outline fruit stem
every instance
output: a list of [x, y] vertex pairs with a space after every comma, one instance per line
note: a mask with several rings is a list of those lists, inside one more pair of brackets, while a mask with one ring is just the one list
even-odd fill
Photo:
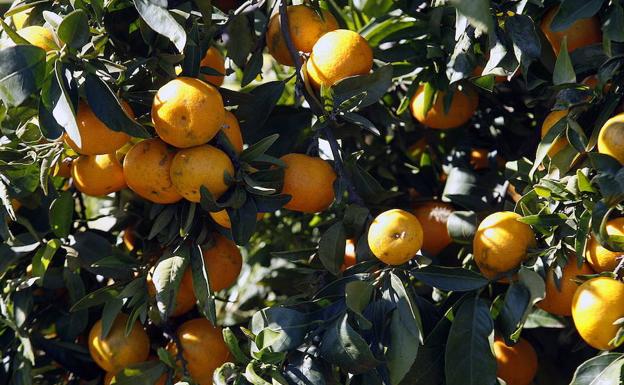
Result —
[[618, 259], [619, 259], [619, 263], [618, 264], [613, 271], [613, 273], [618, 280], [622, 280], [622, 279], [624, 275], [624, 256], [619, 256]]

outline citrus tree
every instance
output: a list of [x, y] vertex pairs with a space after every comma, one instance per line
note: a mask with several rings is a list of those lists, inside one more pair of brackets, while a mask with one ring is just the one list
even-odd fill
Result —
[[20, 0], [5, 6], [0, 39], [0, 276], [0, 384], [381, 385], [561, 385], [620, 384], [624, 362], [624, 261], [624, 115], [621, 103], [624, 81], [624, 4], [618, 0], [329, 0], [325, 1], [203, 0]]

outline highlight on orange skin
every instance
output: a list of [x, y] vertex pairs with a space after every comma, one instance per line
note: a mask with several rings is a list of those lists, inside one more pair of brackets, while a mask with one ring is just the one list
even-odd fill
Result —
[[342, 272], [349, 268], [357, 263], [356, 256], [356, 247], [355, 243], [353, 239], [347, 239], [345, 247], [345, 252], [343, 264], [341, 265], [340, 270]]

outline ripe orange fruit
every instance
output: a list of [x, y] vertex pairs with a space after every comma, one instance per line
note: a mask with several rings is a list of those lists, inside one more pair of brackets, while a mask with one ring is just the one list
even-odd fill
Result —
[[581, 337], [591, 346], [600, 350], [611, 350], [615, 348], [609, 343], [616, 335], [620, 325], [613, 325], [616, 321], [624, 316], [624, 284], [612, 278], [603, 276], [590, 279], [584, 282], [575, 292], [572, 303], [572, 316], [576, 327]]
[[218, 199], [221, 195], [227, 191], [228, 187], [225, 181], [225, 173], [234, 176], [234, 167], [230, 159], [224, 152], [208, 144], [204, 145], [180, 150], [173, 159], [170, 173], [172, 182], [178, 192], [189, 201], [196, 202], [200, 202], [200, 187], [205, 186], [212, 195], [214, 199]]
[[223, 75], [212, 75], [202, 74], [201, 76], [203, 80], [217, 87], [219, 87], [223, 84], [224, 80], [225, 70], [225, 64], [224, 57], [215, 46], [210, 47], [201, 61], [200, 64], [201, 67], [208, 67]]
[[410, 109], [413, 117], [425, 126], [436, 129], [448, 129], [458, 127], [469, 121], [478, 107], [479, 100], [478, 93], [471, 89], [467, 88], [455, 91], [448, 111], [446, 114], [444, 107], [445, 91], [437, 91], [433, 104], [425, 116], [424, 112], [425, 98], [425, 87], [421, 85], [412, 98], [410, 104]]
[[622, 164], [624, 164], [624, 113], [623, 113], [609, 119], [602, 127], [599, 133], [597, 145], [598, 151], [600, 153], [609, 155], [615, 158]]
[[68, 178], [71, 177], [71, 168], [73, 160], [71, 157], [66, 157], [59, 162], [58, 162], [53, 166], [53, 170], [52, 175], [56, 177]]
[[[289, 31], [296, 51], [307, 53], [311, 52], [315, 43], [327, 32], [335, 30], [339, 28], [337, 21], [331, 13], [322, 9], [322, 17], [312, 8], [305, 5], [292, 5], [287, 7], [287, 12], [289, 24]], [[275, 13], [270, 19], [266, 35], [266, 42], [269, 53], [281, 64], [294, 67], [294, 63], [282, 34], [281, 30], [279, 13]]]
[[[211, 217], [216, 223], [222, 227], [230, 229], [232, 225], [231, 226], [231, 221], [228, 213], [227, 210], [223, 209], [223, 210], [216, 212], [208, 212]], [[264, 215], [264, 213], [258, 213], [256, 216], [256, 220], [258, 221], [262, 219]]]
[[[41, 26], [29, 26], [18, 30], [18, 34], [27, 41], [31, 44], [40, 48], [48, 52], [54, 50], [58, 50], [59, 48], [56, 42], [52, 33], [48, 29]], [[15, 45], [11, 40], [8, 44], [8, 46]]]
[[[131, 139], [128, 134], [111, 130], [100, 120], [97, 117], [86, 103], [81, 101], [77, 109], [76, 120], [81, 140], [80, 145], [76, 144], [66, 133], [64, 136], [65, 143], [73, 149], [77, 153], [85, 155], [92, 155], [107, 154], [115, 152], [127, 143]], [[131, 108], [126, 102], [122, 101], [121, 105], [123, 109], [128, 115], [134, 119], [134, 114]]]
[[530, 226], [519, 221], [520, 215], [513, 212], [503, 211], [491, 214], [481, 222], [475, 234], [473, 246], [474, 259], [482, 274], [490, 279], [501, 273], [517, 268], [527, 257], [527, 249], [536, 245], [535, 235]]
[[[213, 326], [206, 318], [198, 318], [187, 321], [180, 326], [177, 331], [177, 335], [181, 345], [183, 356], [187, 363], [187, 368], [192, 378], [200, 385], [213, 385], [212, 376], [214, 371], [229, 359], [230, 354], [227, 346], [223, 340], [221, 328]], [[167, 349], [174, 357], [177, 356], [178, 348], [174, 343], [168, 345]]]
[[81, 155], [72, 162], [72, 166], [71, 173], [75, 187], [81, 192], [87, 195], [96, 196], [101, 196], [116, 192], [126, 187], [126, 185], [123, 173], [123, 169], [115, 154], [106, 154], [102, 155], [95, 155], [91, 156]]
[[426, 233], [423, 240], [422, 250], [428, 254], [432, 255], [436, 255], [453, 242], [448, 233], [447, 226], [447, 222], [449, 217], [453, 211], [453, 207], [449, 204], [437, 201], [428, 201], [418, 204], [413, 211], [413, 212]]
[[[592, 235], [587, 245], [586, 252], [586, 260], [596, 272], [613, 271], [619, 262], [618, 258], [624, 254], [624, 253], [612, 251], [607, 249], [600, 244], [593, 235]], [[620, 236], [624, 235], [624, 217], [622, 217], [607, 221], [606, 230], [608, 235], [616, 235]]]
[[234, 242], [227, 238], [219, 234], [215, 233], [213, 238], [215, 243], [202, 248], [202, 252], [204, 261], [208, 274], [211, 290], [215, 291], [219, 291], [229, 287], [236, 282], [242, 267], [242, 257], [240, 251]]
[[414, 257], [421, 248], [423, 244], [423, 229], [417, 217], [406, 211], [399, 209], [391, 209], [380, 214], [374, 219], [369, 228], [368, 233], [368, 241], [370, 249], [375, 256], [383, 262], [390, 265], [400, 265], [407, 262]]
[[373, 60], [373, 52], [367, 41], [363, 37], [357, 33], [349, 30], [337, 29], [323, 35], [314, 45], [306, 65], [307, 76], [310, 82], [315, 87], [320, 89], [321, 85], [327, 87], [331, 86], [345, 78], [357, 75], [365, 75], [369, 73], [372, 68]]
[[214, 137], [223, 126], [225, 119], [225, 112], [222, 98], [215, 87], [198, 79], [185, 77], [179, 77], [169, 82], [159, 89], [155, 96], [152, 108], [152, 120], [156, 131], [162, 140], [176, 147], [185, 148], [201, 145], [206, 143]]
[[126, 337], [125, 332], [128, 316], [123, 313], [119, 313], [116, 318], [106, 338], [101, 338], [102, 326], [102, 321], [98, 320], [91, 329], [89, 335], [88, 347], [92, 358], [100, 367], [106, 371], [116, 373], [127, 366], [145, 361], [149, 357], [150, 341], [142, 325], [137, 321], [135, 321], [130, 333]]
[[240, 126], [238, 120], [232, 112], [225, 110], [225, 123], [222, 129], [225, 135], [228, 139], [237, 153], [243, 152], [243, 140], [241, 131]]
[[[541, 138], [543, 139], [551, 128], [559, 121], [567, 116], [569, 111], [567, 110], [559, 110], [551, 111], [546, 117], [542, 125], [541, 130]], [[560, 136], [552, 145], [548, 152], [548, 156], [552, 158], [560, 151], [567, 146], [568, 142], [565, 136]]]
[[340, 268], [340, 271], [344, 272], [348, 268], [356, 264], [357, 263], [356, 256], [356, 247], [353, 239], [347, 239], [345, 247], [345, 253], [343, 263]]
[[601, 28], [599, 19], [595, 17], [579, 19], [566, 29], [562, 31], [553, 31], [550, 26], [559, 8], [558, 6], [549, 10], [545, 15], [540, 26], [542, 31], [551, 45], [556, 55], [558, 55], [560, 50], [563, 39], [567, 36], [567, 48], [568, 52], [593, 44], [600, 43], [602, 40]]
[[[172, 317], [176, 317], [186, 313], [194, 307], [196, 302], [196, 298], [194, 294], [192, 277], [192, 273], [190, 269], [188, 269], [184, 272], [175, 300], [175, 306], [169, 315]], [[146, 277], [148, 293], [153, 297], [156, 295], [156, 288], [152, 280], [153, 268]]]
[[167, 144], [158, 138], [152, 138], [140, 142], [136, 144], [129, 150], [124, 159], [123, 166], [124, 177], [129, 188], [133, 190], [136, 194], [146, 199], [155, 203], [164, 204], [174, 203], [178, 201], [182, 198], [173, 185], [170, 174], [171, 167], [176, 151], [168, 147]]
[[312, 213], [326, 210], [331, 205], [334, 200], [334, 193], [333, 184], [336, 178], [336, 174], [330, 164], [322, 159], [301, 154], [291, 153], [280, 158], [286, 165], [284, 172], [284, 177], [282, 193], [290, 195], [292, 198], [284, 207], [290, 210], [308, 213]]
[[538, 366], [537, 355], [534, 349], [529, 342], [521, 337], [516, 344], [512, 346], [507, 346], [503, 339], [496, 335], [493, 347], [497, 364], [497, 376], [506, 382], [507, 385], [527, 385], [531, 384], [536, 374]]
[[579, 268], [575, 256], [570, 256], [567, 263], [562, 270], [562, 276], [559, 282], [559, 288], [556, 284], [553, 270], [548, 271], [546, 279], [546, 294], [544, 299], [537, 304], [538, 307], [552, 314], [563, 316], [571, 316], [571, 309], [572, 299], [578, 287], [577, 283], [574, 281], [578, 275], [587, 275], [595, 273], [589, 264], [585, 263]]

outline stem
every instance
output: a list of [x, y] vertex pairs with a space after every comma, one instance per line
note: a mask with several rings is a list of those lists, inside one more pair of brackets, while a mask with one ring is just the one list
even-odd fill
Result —
[[295, 65], [296, 83], [295, 89], [296, 93], [303, 96], [312, 111], [317, 117], [326, 116], [328, 124], [324, 126], [322, 130], [330, 146], [334, 162], [336, 172], [339, 178], [345, 179], [349, 200], [349, 202], [364, 206], [364, 201], [358, 194], [350, 177], [345, 171], [340, 147], [333, 133], [332, 129], [338, 126], [333, 114], [327, 116], [322, 106], [319, 102], [317, 98], [310, 94], [306, 88], [304, 80], [302, 76], [302, 62], [301, 57], [295, 47], [290, 34], [289, 21], [287, 11], [287, 0], [281, 0], [279, 6], [280, 24], [280, 28], [286, 44]]
[[618, 265], [616, 267], [613, 272], [616, 277], [616, 279], [621, 280], [624, 276], [624, 256], [620, 256]]

